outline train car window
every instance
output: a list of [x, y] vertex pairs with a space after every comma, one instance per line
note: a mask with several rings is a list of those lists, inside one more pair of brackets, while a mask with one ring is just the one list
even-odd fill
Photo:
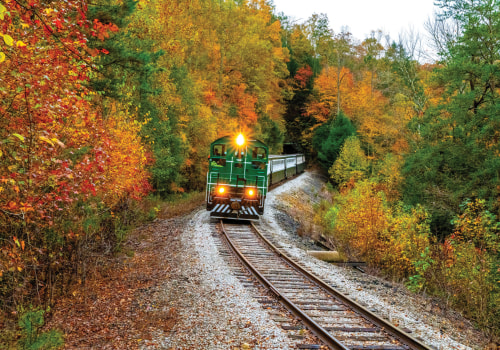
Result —
[[224, 156], [226, 155], [226, 151], [225, 146], [227, 145], [218, 144], [213, 146], [213, 155], [216, 156]]
[[252, 152], [252, 158], [255, 159], [265, 159], [266, 157], [266, 151], [264, 148], [260, 147], [255, 147]]

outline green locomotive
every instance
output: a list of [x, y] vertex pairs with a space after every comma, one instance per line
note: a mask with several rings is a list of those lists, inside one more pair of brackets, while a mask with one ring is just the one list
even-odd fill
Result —
[[250, 220], [257, 220], [264, 212], [264, 207], [268, 186], [303, 171], [305, 166], [305, 160], [303, 155], [269, 156], [268, 147], [262, 142], [258, 140], [246, 140], [241, 133], [237, 138], [229, 136], [222, 137], [213, 142], [210, 147], [209, 170], [207, 174], [206, 203], [211, 216], [217, 218], [230, 218]]

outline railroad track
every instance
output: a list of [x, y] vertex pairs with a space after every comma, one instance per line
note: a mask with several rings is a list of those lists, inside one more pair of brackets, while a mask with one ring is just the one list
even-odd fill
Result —
[[431, 350], [403, 331], [359, 305], [304, 269], [285, 255], [263, 236], [253, 224], [231, 224], [220, 221], [221, 231], [229, 247], [250, 272], [296, 317], [327, 346], [333, 349], [342, 349], [359, 350], [363, 349], [380, 350]]

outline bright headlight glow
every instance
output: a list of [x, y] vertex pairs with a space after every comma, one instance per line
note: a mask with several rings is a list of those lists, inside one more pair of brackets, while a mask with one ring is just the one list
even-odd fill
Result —
[[237, 145], [239, 146], [243, 146], [245, 142], [245, 138], [244, 137], [241, 133], [237, 136], [236, 141]]
[[248, 196], [253, 197], [255, 195], [255, 191], [253, 189], [249, 189], [247, 192]]
[[219, 195], [220, 194], [224, 194], [225, 190], [225, 188], [223, 187], [219, 187], [218, 190]]

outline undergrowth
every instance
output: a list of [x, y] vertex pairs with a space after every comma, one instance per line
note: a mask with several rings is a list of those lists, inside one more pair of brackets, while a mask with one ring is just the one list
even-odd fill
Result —
[[[18, 240], [18, 265], [0, 276], [0, 349], [56, 349], [64, 345], [62, 334], [56, 330], [41, 331], [50, 306], [69, 291], [86, 290], [86, 280], [91, 279], [94, 268], [106, 260], [105, 257], [123, 253], [131, 258], [135, 253], [125, 244], [131, 231], [156, 219], [167, 219], [186, 214], [202, 204], [204, 199], [204, 193], [195, 192], [174, 194], [163, 197], [151, 195], [138, 201], [126, 197], [110, 209], [98, 201], [88, 201], [75, 204], [72, 217], [63, 219], [49, 232], [45, 232], [43, 245], [49, 249], [37, 251], [37, 269], [30, 268], [32, 256], [26, 255], [25, 242]], [[34, 288], [33, 283], [43, 287]]]

